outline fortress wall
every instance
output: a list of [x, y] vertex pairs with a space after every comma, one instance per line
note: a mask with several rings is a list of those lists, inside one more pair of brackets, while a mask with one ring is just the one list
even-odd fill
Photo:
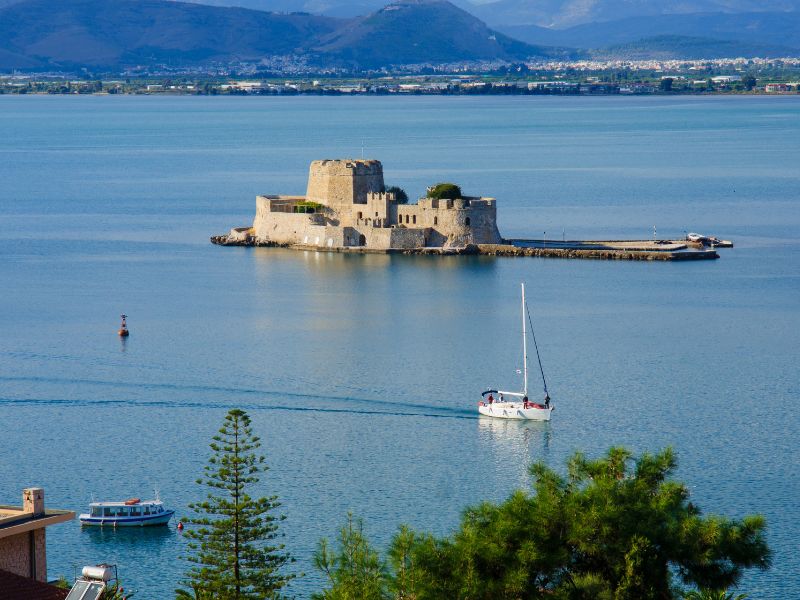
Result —
[[501, 238], [496, 222], [496, 202], [492, 199], [471, 199], [439, 200], [426, 198], [419, 200], [417, 205], [397, 206], [397, 223], [409, 228], [430, 228], [426, 242], [428, 246], [461, 247], [470, 244], [500, 244]]
[[393, 229], [387, 228], [362, 227], [357, 231], [366, 238], [366, 243], [365, 247], [373, 249], [389, 249], [391, 246], [391, 236]]
[[425, 247], [426, 243], [426, 230], [421, 228], [414, 229], [394, 228], [386, 230], [391, 232], [390, 239], [390, 248], [401, 249], [411, 249]]
[[256, 240], [269, 241], [283, 244], [292, 243], [300, 243], [305, 236], [311, 235], [324, 237], [325, 233], [324, 217], [320, 214], [307, 214], [271, 212], [267, 210], [258, 210], [253, 225]]
[[391, 216], [390, 206], [394, 198], [394, 194], [380, 193], [371, 192], [367, 194], [367, 205], [363, 209], [361, 206], [353, 207], [354, 213], [354, 218], [358, 218], [358, 212], [362, 213], [363, 218], [378, 219], [384, 221]]
[[306, 196], [308, 200], [325, 204], [335, 209], [344, 223], [353, 222], [352, 213], [358, 208], [352, 204], [367, 204], [367, 193], [372, 192], [381, 192], [384, 188], [382, 165], [378, 160], [319, 160], [310, 164], [307, 192]]

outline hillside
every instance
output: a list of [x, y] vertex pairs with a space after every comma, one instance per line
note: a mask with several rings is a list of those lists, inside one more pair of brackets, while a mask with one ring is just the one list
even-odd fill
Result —
[[20, 56], [42, 68], [84, 66], [101, 67], [162, 62], [186, 64], [214, 61], [226, 62], [233, 59], [254, 60], [270, 55], [291, 54], [313, 39], [332, 31], [342, 24], [338, 20], [320, 16], [275, 14], [236, 8], [220, 8], [156, 0], [28, 0], [0, 11], [0, 60], [0, 67], [27, 67], [17, 63], [13, 56]]
[[521, 60], [531, 56], [567, 55], [559, 50], [531, 46], [489, 29], [484, 23], [463, 10], [444, 0], [401, 0], [365, 17], [356, 19], [324, 38], [315, 49], [326, 58], [363, 67], [374, 67], [387, 64], [401, 64], [489, 59]]
[[624, 44], [611, 46], [591, 52], [592, 57], [598, 59], [632, 60], [659, 59], [663, 60], [674, 59], [700, 59], [738, 57], [781, 57], [790, 55], [798, 50], [784, 46], [755, 44], [746, 42], [695, 37], [665, 35], [646, 38]]
[[227, 8], [161, 0], [26, 0], [0, 10], [0, 68], [72, 69], [84, 66], [113, 69], [121, 66], [167, 64], [178, 66], [239, 61], [256, 62], [267, 57], [293, 55], [313, 58], [320, 65], [376, 67], [392, 64], [497, 59], [519, 60], [530, 56], [551, 54], [551, 50], [531, 46], [490, 30], [484, 23], [444, 0], [403, 0], [364, 17], [353, 19], [339, 19], [300, 13], [271, 13], [241, 8]]
[[683, 15], [705, 13], [734, 13], [800, 11], [800, 0], [536, 0], [498, 0], [494, 2], [474, 5], [471, 12], [492, 26], [536, 25], [549, 28], [564, 29], [582, 24], [616, 21], [638, 17], [655, 17], [665, 15]]
[[737, 41], [750, 46], [756, 45], [800, 48], [800, 12], [779, 13], [771, 12], [754, 12], [738, 14], [714, 13], [682, 15], [665, 15], [653, 17], [638, 17], [601, 23], [594, 23], [558, 30], [523, 25], [500, 28], [507, 34], [532, 44], [562, 45], [586, 48], [596, 48], [626, 44], [646, 38], [673, 36]]

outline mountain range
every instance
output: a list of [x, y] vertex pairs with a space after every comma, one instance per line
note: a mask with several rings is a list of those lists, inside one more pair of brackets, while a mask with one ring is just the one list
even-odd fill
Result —
[[0, 9], [0, 68], [67, 69], [84, 66], [99, 68], [155, 64], [187, 65], [212, 63], [255, 62], [274, 56], [302, 56], [319, 65], [374, 68], [395, 64], [484, 60], [523, 60], [529, 57], [569, 56], [562, 51], [538, 47], [514, 40], [489, 28], [480, 20], [445, 0], [400, 0], [364, 17], [345, 19], [301, 13], [273, 13], [233, 7], [218, 7], [163, 0], [25, 0]]
[[[183, 66], [215, 63], [256, 62], [278, 56], [298, 57], [320, 67], [379, 68], [393, 65], [491, 60], [519, 61], [531, 58], [697, 58], [800, 55], [800, 0], [538, 0], [501, 0], [480, 4], [457, 0], [458, 6], [446, 0], [399, 0], [383, 7], [380, 0], [195, 0], [189, 3], [172, 0], [0, 0], [0, 69], [74, 69], [82, 67], [113, 69], [125, 66], [164, 64]], [[362, 16], [352, 16], [352, 11], [371, 11]], [[295, 7], [309, 12], [290, 12]]]

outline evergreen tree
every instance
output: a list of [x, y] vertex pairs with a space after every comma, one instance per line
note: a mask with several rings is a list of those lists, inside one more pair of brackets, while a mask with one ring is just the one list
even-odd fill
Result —
[[197, 483], [211, 488], [205, 500], [188, 505], [198, 515], [188, 520], [190, 525], [185, 535], [190, 539], [188, 560], [196, 565], [189, 570], [184, 585], [192, 591], [178, 590], [178, 598], [212, 598], [220, 600], [282, 599], [281, 592], [294, 576], [281, 572], [284, 566], [293, 560], [276, 539], [280, 536], [278, 523], [286, 517], [270, 514], [280, 506], [276, 496], [253, 499], [248, 493], [259, 480], [259, 474], [268, 471], [264, 457], [254, 453], [261, 445], [258, 437], [253, 436], [248, 415], [240, 410], [231, 410], [226, 416], [222, 427], [210, 445], [213, 454], [204, 468], [205, 474]]
[[[400, 528], [389, 549], [389, 571], [385, 572], [380, 558], [363, 538], [360, 526], [354, 533], [351, 521], [342, 532], [341, 551], [330, 554], [324, 541], [316, 565], [326, 573], [330, 587], [318, 600], [384, 599], [385, 589], [395, 600], [673, 600], [684, 597], [688, 599], [741, 600], [731, 594], [713, 591], [736, 585], [745, 568], [769, 568], [770, 552], [765, 539], [765, 522], [761, 516], [747, 516], [740, 520], [703, 515], [690, 501], [687, 486], [670, 479], [677, 465], [671, 448], [655, 455], [646, 453], [635, 459], [626, 449], [612, 448], [605, 457], [592, 461], [578, 453], [570, 459], [565, 477], [540, 462], [531, 467], [534, 483], [532, 492], [518, 490], [500, 504], [487, 502], [465, 509], [459, 528], [451, 536], [441, 537]], [[351, 582], [367, 580], [377, 592], [371, 596]], [[683, 586], [701, 590], [684, 596]]]
[[353, 515], [348, 513], [348, 522], [340, 530], [337, 548], [331, 549], [327, 539], [321, 540], [313, 559], [315, 567], [324, 574], [330, 586], [321, 593], [311, 595], [313, 600], [387, 600], [391, 597], [388, 593], [388, 582], [386, 566], [375, 549], [370, 544], [364, 534], [361, 520], [354, 520]]

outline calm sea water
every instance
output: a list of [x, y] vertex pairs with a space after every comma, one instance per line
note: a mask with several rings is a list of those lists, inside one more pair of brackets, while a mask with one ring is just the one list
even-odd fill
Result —
[[[1, 97], [0, 116], [0, 503], [19, 503], [23, 486], [43, 485], [48, 506], [81, 511], [92, 500], [150, 496], [154, 487], [184, 517], [187, 503], [205, 494], [195, 483], [209, 454], [208, 443], [230, 407], [249, 411], [271, 468], [259, 491], [283, 499], [285, 542], [306, 574], [292, 588], [303, 599], [321, 584], [309, 561], [319, 537], [333, 535], [349, 509], [365, 519], [366, 531], [382, 547], [400, 523], [444, 534], [454, 527], [464, 506], [485, 499], [500, 500], [527, 482], [527, 465], [539, 459], [559, 468], [576, 449], [596, 456], [614, 444], [654, 451], [671, 444], [679, 452], [679, 473], [704, 511], [737, 517], [754, 512], [766, 514], [776, 563], [767, 573], [748, 573], [740, 587], [754, 598], [791, 598], [800, 586], [800, 469], [797, 436], [800, 425], [800, 101], [788, 98], [290, 98]], [[458, 181], [467, 193], [497, 196], [501, 231], [508, 236], [609, 237], [673, 237], [694, 230], [735, 240], [719, 261], [673, 264], [453, 257], [353, 256], [211, 246], [208, 236], [251, 221], [256, 193], [302, 193], [310, 160], [361, 155], [382, 159], [388, 184], [401, 185], [413, 196], [440, 179]], [[156, 531], [84, 531], [74, 521], [48, 530], [48, 572], [53, 578], [94, 562], [111, 561], [142, 600], [169, 598], [184, 570], [182, 536], [172, 527]], [[556, 411], [550, 424], [493, 422], [474, 418], [479, 390], [519, 382], [518, 287], [526, 281]], [[115, 334], [122, 311], [130, 315], [131, 338], [123, 343]]]

